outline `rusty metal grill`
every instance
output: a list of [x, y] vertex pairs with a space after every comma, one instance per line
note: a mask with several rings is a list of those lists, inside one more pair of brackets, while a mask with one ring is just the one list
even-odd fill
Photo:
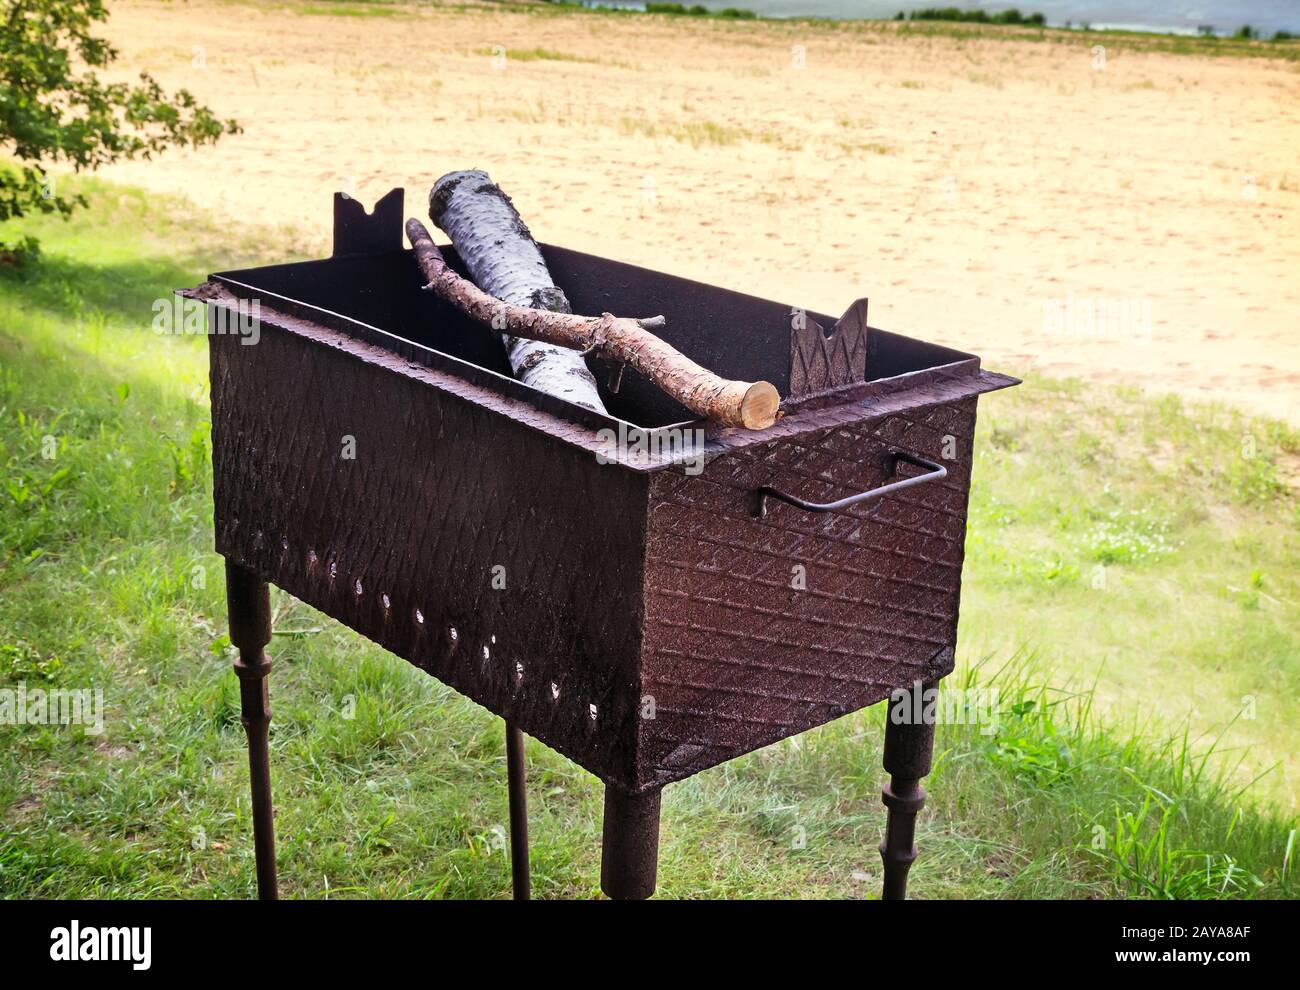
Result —
[[[703, 425], [628, 368], [615, 391], [601, 387], [609, 417], [569, 404], [511, 380], [499, 340], [421, 289], [416, 264], [401, 246], [402, 194], [394, 189], [369, 216], [353, 201], [337, 196], [333, 258], [218, 274], [194, 292], [218, 308], [259, 301], [260, 341], [248, 347], [236, 336], [210, 335], [216, 547], [236, 573], [275, 584], [440, 679], [597, 775], [608, 785], [604, 887], [613, 896], [646, 896], [652, 888], [660, 790], [664, 785], [881, 700], [897, 687], [937, 683], [953, 666], [977, 396], [1017, 381], [982, 369], [974, 356], [868, 327], [866, 300], [856, 301], [840, 319], [564, 249], [542, 247], [552, 274], [578, 312], [664, 313], [668, 342], [725, 378], [772, 381], [786, 398], [784, 418], [767, 432], [707, 428], [702, 472], [691, 474], [681, 449], [622, 450], [607, 438], [639, 427], [647, 439]], [[905, 876], [918, 797], [887, 790], [895, 864], [886, 853], [886, 875]], [[930, 758], [924, 731], [892, 730], [896, 781], [919, 783]], [[257, 610], [255, 599], [231, 591], [232, 613]], [[592, 362], [598, 382], [613, 382], [616, 370]], [[236, 644], [262, 656], [252, 633]]]

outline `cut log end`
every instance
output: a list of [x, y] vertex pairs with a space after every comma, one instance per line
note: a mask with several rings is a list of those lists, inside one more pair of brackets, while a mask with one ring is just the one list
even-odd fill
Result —
[[776, 388], [768, 382], [760, 381], [749, 385], [740, 401], [739, 408], [740, 425], [751, 430], [761, 430], [772, 426], [775, 422], [780, 402], [780, 396]]

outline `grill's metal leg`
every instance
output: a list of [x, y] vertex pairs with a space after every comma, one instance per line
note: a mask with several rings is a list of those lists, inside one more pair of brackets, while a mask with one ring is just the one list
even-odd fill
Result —
[[601, 873], [601, 888], [610, 899], [640, 900], [651, 897], [656, 887], [661, 791], [657, 789], [638, 795], [631, 795], [607, 784], [605, 788]]
[[510, 843], [513, 896], [515, 900], [530, 900], [530, 875], [524, 745], [524, 733], [510, 721], [506, 721], [506, 742], [510, 827]]
[[263, 649], [271, 638], [271, 617], [268, 584], [252, 572], [227, 560], [226, 571], [228, 607], [231, 643], [240, 651], [233, 667], [240, 680], [241, 718], [248, 740], [257, 883], [259, 899], [272, 900], [278, 898], [268, 744], [270, 713], [266, 680], [271, 664]]
[[[893, 703], [888, 706], [883, 761], [885, 770], [891, 775], [882, 792], [882, 799], [888, 810], [885, 838], [880, 847], [884, 868], [882, 900], [900, 900], [905, 898], [908, 872], [917, 855], [914, 844], [915, 820], [924, 803], [926, 793], [920, 782], [931, 770], [934, 733], [934, 723], [914, 722], [897, 725], [892, 717]], [[925, 684], [922, 690], [927, 690], [935, 685]]]

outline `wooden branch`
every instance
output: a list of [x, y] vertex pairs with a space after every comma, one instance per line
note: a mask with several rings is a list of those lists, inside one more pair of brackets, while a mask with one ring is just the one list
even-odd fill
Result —
[[759, 430], [774, 424], [781, 396], [769, 382], [728, 381], [699, 366], [650, 331], [666, 325], [663, 316], [637, 320], [605, 313], [598, 317], [587, 317], [508, 304], [494, 298], [449, 268], [423, 225], [417, 219], [407, 220], [406, 232], [430, 289], [477, 321], [517, 337], [543, 341], [586, 353], [590, 352], [619, 363], [630, 365], [693, 413], [723, 424]]

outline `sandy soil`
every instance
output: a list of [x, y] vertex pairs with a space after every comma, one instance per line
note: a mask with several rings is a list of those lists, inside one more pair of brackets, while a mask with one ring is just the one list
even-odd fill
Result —
[[[107, 177], [180, 193], [232, 217], [232, 238], [243, 220], [297, 225], [327, 248], [330, 193], [343, 188], [370, 202], [396, 184], [407, 186], [409, 213], [423, 215], [424, 192], [435, 177], [454, 168], [484, 166], [513, 196], [539, 238], [838, 314], [857, 296], [870, 296], [873, 324], [978, 352], [988, 367], [1122, 381], [1230, 402], [1300, 424], [1300, 72], [1294, 62], [1109, 51], [1103, 64], [1087, 47], [1026, 41], [903, 38], [877, 30], [501, 10], [381, 9], [382, 16], [327, 16], [310, 7], [191, 3], [115, 2], [108, 31], [130, 72], [143, 68], [241, 121], [246, 131], [216, 148], [112, 168]], [[1100, 302], [1107, 319], [1088, 318]]]

